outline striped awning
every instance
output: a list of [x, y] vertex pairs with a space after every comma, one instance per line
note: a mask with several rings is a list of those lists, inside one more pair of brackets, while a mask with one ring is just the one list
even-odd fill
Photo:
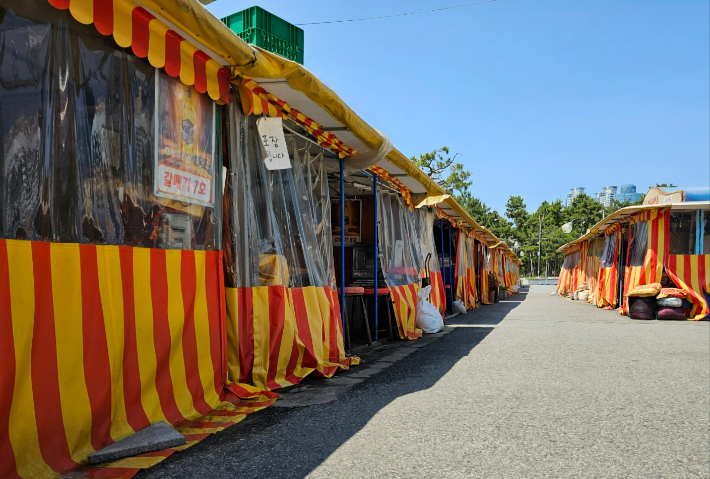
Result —
[[263, 115], [273, 117], [281, 117], [289, 119], [302, 126], [316, 139], [321, 146], [334, 152], [341, 158], [345, 158], [355, 153], [353, 149], [344, 144], [336, 135], [328, 131], [324, 131], [318, 123], [290, 105], [267, 91], [251, 78], [243, 77], [238, 85], [244, 113], [248, 115]]
[[107, 36], [111, 35], [119, 46], [125, 48], [131, 47], [136, 56], [148, 59], [151, 65], [157, 68], [163, 68], [168, 75], [178, 78], [186, 85], [193, 85], [198, 92], [208, 94], [213, 100], [228, 103], [230, 70], [220, 64], [142, 7], [130, 0], [48, 0], [51, 5], [58, 9], [69, 10], [74, 19], [83, 24], [94, 24], [98, 32]]

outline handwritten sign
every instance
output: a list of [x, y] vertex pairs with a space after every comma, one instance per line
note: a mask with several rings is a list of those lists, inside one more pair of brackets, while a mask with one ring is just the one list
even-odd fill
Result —
[[257, 126], [262, 144], [268, 156], [264, 160], [266, 166], [268, 170], [290, 169], [291, 164], [283, 131], [282, 118], [278, 117], [274, 118], [262, 117], [257, 120]]

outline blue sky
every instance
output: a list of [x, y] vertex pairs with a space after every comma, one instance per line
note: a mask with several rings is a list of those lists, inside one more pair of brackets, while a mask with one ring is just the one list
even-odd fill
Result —
[[[636, 184], [640, 192], [659, 181], [685, 185], [710, 185], [710, 3], [705, 0], [586, 0], [498, 0], [491, 3], [439, 12], [371, 21], [305, 26], [305, 65], [336, 92], [371, 125], [386, 133], [400, 150], [410, 156], [448, 145], [473, 174], [472, 192], [490, 206], [502, 212], [509, 195], [522, 195], [531, 211], [543, 201], [563, 197], [572, 186], [584, 186], [590, 194], [607, 185]], [[266, 0], [252, 3], [218, 0], [208, 7], [218, 18], [256, 4], [292, 23], [300, 23], [393, 14], [470, 3], [466, 0], [354, 1], [306, 2]]]

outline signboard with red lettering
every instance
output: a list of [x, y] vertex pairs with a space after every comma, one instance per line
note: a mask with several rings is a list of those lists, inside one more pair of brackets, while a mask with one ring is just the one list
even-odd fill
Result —
[[[361, 241], [361, 200], [345, 200], [345, 204], [344, 208], [345, 212], [344, 224], [345, 228], [345, 233], [344, 237], [346, 246], [350, 246]], [[334, 201], [331, 210], [333, 241], [333, 246], [340, 246], [341, 242], [340, 229], [340, 207], [338, 201]]]
[[191, 86], [187, 86], [163, 73], [156, 75], [156, 106], [155, 117], [156, 139], [155, 195], [191, 204], [206, 206], [214, 206], [214, 150], [215, 116], [214, 103], [207, 95], [201, 94]]

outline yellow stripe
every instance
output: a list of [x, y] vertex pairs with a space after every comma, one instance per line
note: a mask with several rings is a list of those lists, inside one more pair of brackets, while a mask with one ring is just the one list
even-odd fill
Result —
[[115, 0], [113, 3], [113, 10], [114, 22], [113, 35], [114, 39], [119, 46], [126, 48], [131, 45], [132, 37], [132, 12], [136, 5], [136, 4], [128, 0]]
[[323, 323], [321, 319], [317, 297], [314, 286], [302, 288], [305, 306], [306, 308], [311, 335], [314, 355], [318, 361], [318, 370], [322, 371], [324, 355], [323, 338]]
[[206, 63], [207, 92], [213, 100], [220, 100], [220, 93], [218, 79], [218, 72], [221, 67], [221, 65], [214, 60], [210, 58]]
[[178, 250], [166, 251], [166, 263], [168, 294], [168, 317], [171, 339], [171, 346], [169, 367], [175, 400], [182, 415], [187, 419], [194, 419], [200, 415], [194, 408], [191, 394], [187, 385], [182, 339], [184, 326], [184, 310], [181, 279], [181, 258], [182, 252]]
[[90, 405], [84, 373], [83, 352], [83, 333], [81, 279], [81, 265], [79, 245], [68, 245], [55, 243], [50, 246], [50, 255], [53, 303], [54, 307], [57, 360], [60, 400], [68, 447], [73, 460], [79, 462], [94, 451], [90, 443], [92, 418]]
[[[204, 398], [209, 405], [214, 408], [220, 403], [220, 401], [215, 389], [214, 378], [214, 371], [211, 354], [209, 328], [209, 320], [207, 302], [206, 279], [206, 266], [207, 256], [204, 251], [195, 251], [196, 288], [194, 310], [196, 340], [198, 352], [198, 365], [199, 373], [204, 392]], [[216, 283], [213, 287], [217, 287]]]
[[135, 432], [128, 424], [123, 393], [123, 381], [124, 321], [123, 299], [119, 250], [117, 246], [97, 246], [97, 258], [99, 286], [106, 332], [112, 383], [111, 393], [112, 407], [112, 419], [110, 429], [112, 438], [116, 441], [122, 439]]
[[71, 0], [70, 3], [69, 9], [74, 19], [83, 24], [90, 24], [94, 22], [93, 15], [93, 0]]
[[[292, 355], [293, 349], [293, 345], [297, 340], [296, 334], [295, 319], [288, 291], [285, 287], [283, 290], [284, 294], [283, 304], [284, 310], [284, 320], [282, 338], [279, 348], [279, 352], [277, 370], [275, 380], [280, 386], [284, 387], [292, 384], [285, 379], [287, 367]], [[303, 351], [303, 347], [299, 347], [298, 350], [299, 357], [302, 357]], [[302, 363], [299, 360], [298, 365]]]
[[252, 380], [255, 386], [262, 388], [266, 388], [268, 372], [270, 327], [269, 318], [269, 306], [268, 287], [263, 286], [251, 288], [252, 294], [253, 310], [254, 362], [252, 370]]
[[34, 285], [31, 243], [7, 240], [7, 245], [13, 334], [15, 353], [15, 381], [12, 403], [9, 416], [9, 435], [16, 459], [18, 473], [23, 477], [42, 477], [54, 475], [53, 471], [45, 464], [40, 452], [37, 433], [31, 377], [31, 357], [34, 316]]
[[154, 19], [149, 22], [149, 38], [148, 59], [151, 65], [157, 68], [162, 68], [165, 64], [165, 56], [166, 34], [168, 29], [159, 19]]
[[194, 71], [193, 56], [197, 48], [188, 41], [183, 41], [180, 43], [181, 57], [181, 61], [180, 80], [186, 85], [193, 85], [195, 81]]
[[151, 250], [146, 248], [133, 248], [133, 257], [134, 311], [136, 327], [136, 344], [141, 384], [141, 402], [144, 410], [151, 423], [165, 420], [156, 386], [157, 361], [154, 338], [154, 327], [150, 275]]

